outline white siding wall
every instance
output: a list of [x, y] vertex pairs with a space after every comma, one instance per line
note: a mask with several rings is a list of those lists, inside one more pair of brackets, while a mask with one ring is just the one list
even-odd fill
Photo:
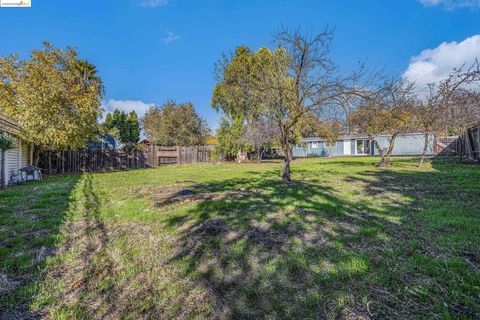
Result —
[[[11, 176], [19, 173], [18, 171], [21, 167], [23, 162], [22, 155], [22, 145], [21, 140], [20, 138], [16, 138], [14, 142], [15, 142], [15, 148], [10, 150], [6, 151], [5, 163], [6, 171], [5, 178], [5, 182], [8, 184], [9, 181]], [[26, 159], [27, 159], [28, 162], [28, 156]]]
[[6, 165], [7, 171], [6, 169], [6, 173], [7, 184], [10, 179], [10, 177], [14, 174], [18, 174], [18, 171], [20, 162], [21, 148], [20, 139], [15, 139], [15, 148], [10, 150], [6, 151]]

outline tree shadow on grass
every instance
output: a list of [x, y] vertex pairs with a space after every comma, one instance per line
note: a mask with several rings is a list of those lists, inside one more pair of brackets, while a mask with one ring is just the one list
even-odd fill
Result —
[[[431, 163], [433, 171], [418, 170], [414, 171], [368, 170], [355, 177], [345, 179], [350, 183], [363, 183], [364, 193], [373, 198], [390, 199], [392, 216], [397, 216], [401, 227], [389, 232], [396, 235], [397, 243], [401, 249], [392, 251], [395, 261], [395, 269], [398, 274], [390, 284], [390, 292], [396, 292], [394, 301], [407, 301], [414, 306], [416, 312], [433, 317], [462, 318], [480, 318], [480, 296], [478, 288], [478, 276], [480, 269], [480, 198], [480, 171], [473, 166], [452, 160], [433, 159]], [[395, 195], [410, 199], [408, 207], [404, 207]]]
[[[187, 275], [199, 278], [209, 288], [217, 303], [218, 312], [230, 318], [320, 318], [355, 315], [359, 317], [370, 317], [364, 301], [369, 299], [369, 291], [364, 287], [377, 247], [382, 246], [382, 241], [377, 239], [379, 226], [393, 228], [393, 224], [384, 218], [380, 212], [365, 201], [350, 202], [339, 197], [335, 189], [314, 181], [298, 181], [286, 185], [277, 179], [277, 172], [273, 171], [254, 175], [247, 179], [231, 179], [199, 185], [200, 193], [223, 194], [219, 199], [202, 201], [182, 217], [174, 216], [167, 223], [176, 226], [182, 234], [183, 242], [173, 260], [182, 262]], [[365, 236], [373, 243], [369, 246], [353, 246]], [[186, 217], [196, 217], [193, 222]]]
[[[342, 177], [344, 184], [359, 184], [362, 188], [355, 197], [346, 196], [342, 191], [315, 180], [302, 180], [286, 185], [277, 179], [278, 172], [251, 173], [251, 177], [215, 181], [194, 186], [197, 194], [217, 195], [209, 199], [200, 201], [187, 212], [169, 217], [167, 224], [181, 234], [182, 242], [172, 260], [180, 263], [186, 276], [192, 277], [203, 283], [215, 299], [217, 314], [222, 317], [243, 319], [278, 318], [284, 319], [363, 318], [400, 318], [439, 317], [443, 314], [455, 317], [475, 317], [478, 313], [474, 291], [475, 269], [467, 264], [451, 260], [439, 260], [437, 256], [445, 253], [446, 247], [429, 245], [436, 235], [433, 227], [417, 216], [420, 210], [435, 209], [430, 202], [437, 197], [435, 182], [449, 176], [445, 167], [439, 164], [434, 172], [410, 171], [368, 170], [352, 177]], [[437, 269], [444, 261], [450, 270], [446, 278]], [[469, 283], [455, 284], [459, 276], [464, 276]], [[459, 268], [468, 268], [468, 272], [462, 272]], [[452, 182], [459, 178], [453, 175]]]
[[[204, 298], [186, 280], [173, 278], [176, 273], [164, 266], [163, 237], [155, 233], [153, 229], [141, 222], [120, 220], [104, 216], [108, 201], [104, 190], [98, 186], [97, 175], [85, 174], [78, 189], [77, 200], [66, 225], [62, 231], [64, 235], [59, 258], [50, 268], [47, 282], [42, 285], [43, 293], [37, 303], [45, 316], [56, 318], [101, 319], [191, 318], [194, 314], [208, 313], [200, 308], [179, 306], [179, 301], [187, 303], [194, 298], [200, 300]], [[184, 290], [177, 290], [177, 286]]]
[[0, 191], [0, 319], [32, 319], [39, 318], [39, 314], [31, 313], [29, 309], [38, 284], [43, 281], [45, 275], [43, 271], [46, 266], [47, 259], [55, 255], [55, 250], [57, 238], [72, 199], [72, 191], [78, 186], [79, 176], [70, 176], [66, 177], [54, 177], [38, 182], [33, 182], [18, 186], [13, 186]]

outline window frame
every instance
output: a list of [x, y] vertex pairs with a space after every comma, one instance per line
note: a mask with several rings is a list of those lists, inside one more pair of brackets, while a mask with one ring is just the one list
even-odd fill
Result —
[[[355, 140], [355, 154], [358, 155], [370, 155], [371, 153], [371, 140], [367, 139], [359, 139]], [[363, 142], [362, 151], [362, 153], [357, 152], [359, 151], [358, 142], [361, 141]], [[365, 152], [365, 145], [366, 147], [365, 141], [368, 145], [368, 153]]]

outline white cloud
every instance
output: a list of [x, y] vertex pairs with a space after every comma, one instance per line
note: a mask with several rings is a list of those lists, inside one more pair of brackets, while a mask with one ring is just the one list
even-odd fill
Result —
[[162, 39], [164, 42], [168, 44], [173, 42], [181, 38], [179, 35], [177, 35], [170, 31], [167, 31], [167, 36]]
[[416, 82], [417, 86], [421, 88], [431, 83], [444, 79], [453, 69], [472, 62], [476, 59], [480, 59], [480, 35], [475, 35], [460, 42], [445, 42], [441, 44], [436, 48], [423, 50], [418, 56], [412, 57], [409, 65], [406, 71], [404, 72], [403, 77], [411, 81]]
[[138, 2], [140, 6], [144, 7], [148, 7], [151, 8], [163, 6], [168, 4], [169, 2], [169, 0], [142, 0]]
[[480, 0], [419, 0], [419, 2], [425, 6], [434, 6], [441, 5], [448, 9], [461, 8], [479, 8], [480, 6]]
[[104, 117], [107, 112], [112, 113], [116, 108], [127, 113], [135, 111], [139, 117], [143, 116], [144, 114], [153, 103], [146, 103], [142, 101], [138, 100], [119, 100], [111, 99], [102, 103], [102, 107], [106, 112], [104, 115]]

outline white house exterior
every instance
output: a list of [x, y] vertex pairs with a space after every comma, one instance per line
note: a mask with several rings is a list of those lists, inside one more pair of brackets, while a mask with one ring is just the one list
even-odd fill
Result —
[[[379, 153], [372, 141], [368, 137], [360, 135], [341, 136], [335, 143], [328, 143], [321, 138], [315, 137], [302, 139], [300, 143], [296, 144], [293, 149], [293, 154], [295, 157], [316, 156], [361, 156], [378, 155]], [[424, 147], [425, 139], [423, 133], [410, 133], [406, 134], [401, 134], [396, 137], [392, 155], [421, 155]], [[374, 137], [382, 149], [387, 148], [392, 136], [384, 135], [379, 135]], [[434, 134], [430, 134], [427, 149], [427, 155], [433, 155]]]
[[[11, 178], [15, 176], [19, 175], [19, 169], [26, 166], [31, 165], [32, 161], [33, 149], [32, 145], [23, 140], [20, 136], [21, 128], [11, 119], [5, 116], [0, 114], [0, 132], [5, 132], [9, 134], [13, 137], [15, 145], [13, 149], [6, 151], [5, 156], [5, 167], [6, 171], [5, 178], [5, 184], [7, 185], [11, 182]], [[1, 152], [0, 154], [0, 161], [1, 159]]]

